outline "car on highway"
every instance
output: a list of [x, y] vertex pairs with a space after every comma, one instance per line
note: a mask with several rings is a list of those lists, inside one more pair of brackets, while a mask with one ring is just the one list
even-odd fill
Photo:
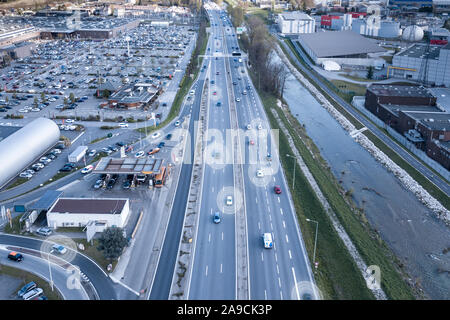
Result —
[[246, 130], [251, 130], [252, 129], [251, 124], [248, 124], [246, 128], [248, 129]]
[[17, 292], [17, 296], [21, 298], [22, 297], [27, 293], [32, 290], [36, 288], [37, 288], [37, 286], [35, 282], [33, 280], [25, 285]]
[[259, 129], [257, 130], [262, 130], [262, 125], [260, 123], [257, 128]]
[[144, 156], [145, 154], [145, 152], [143, 151], [138, 151], [135, 155], [136, 158], [140, 158]]
[[277, 194], [281, 194], [282, 191], [281, 190], [280, 186], [274, 186], [274, 192]]
[[240, 102], [240, 98], [238, 97], [236, 97], [236, 102]]
[[256, 176], [259, 178], [263, 177], [264, 175], [262, 170], [260, 169], [256, 171]]
[[216, 104], [216, 106], [219, 106], [219, 108], [222, 104], [219, 100]]
[[83, 174], [87, 174], [93, 171], [94, 167], [93, 165], [89, 165], [85, 167], [81, 170], [82, 175]]
[[93, 150], [89, 151], [88, 156], [92, 157], [96, 155], [97, 152], [94, 148]]
[[233, 203], [232, 196], [230, 195], [229, 194], [226, 198], [226, 204], [227, 206], [231, 206]]
[[51, 234], [52, 233], [52, 229], [48, 227], [41, 227], [36, 230], [36, 233], [43, 236], [47, 236]]
[[68, 251], [67, 250], [64, 246], [58, 244], [54, 244], [52, 247], [52, 251], [55, 253], [60, 254], [64, 254]]
[[243, 95], [247, 95], [247, 91], [245, 89], [242, 93]]
[[195, 93], [194, 89], [193, 91], [192, 89], [189, 93], [190, 95], [194, 95]]
[[213, 91], [213, 95], [217, 95], [217, 92], [215, 91]]
[[128, 123], [120, 123], [117, 125], [121, 128], [128, 128]]
[[8, 255], [8, 259], [18, 262], [22, 261], [24, 259], [23, 255], [17, 252], [13, 251], [11, 251]]
[[269, 249], [271, 249], [273, 247], [273, 243], [272, 234], [270, 233], [264, 233], [262, 239], [263, 237], [264, 248]]
[[156, 153], [160, 151], [160, 148], [156, 147], [157, 148], [153, 148], [148, 151], [148, 155], [151, 155]]
[[250, 139], [249, 142], [250, 145], [254, 145], [254, 140], [252, 139]]
[[176, 127], [180, 126], [180, 122], [181, 124], [180, 120], [177, 120], [174, 124]]
[[214, 214], [213, 218], [213, 222], [216, 224], [220, 223], [221, 221], [220, 213], [217, 210]]

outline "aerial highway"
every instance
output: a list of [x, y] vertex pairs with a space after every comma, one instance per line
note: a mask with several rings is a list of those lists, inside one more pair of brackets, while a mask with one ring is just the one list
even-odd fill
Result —
[[[224, 56], [212, 61], [211, 73], [216, 85], [210, 90], [211, 98], [209, 106], [209, 129], [216, 129], [222, 132], [230, 127], [228, 111], [231, 103], [235, 103], [241, 132], [241, 152], [245, 155], [244, 168], [244, 190], [237, 190], [245, 193], [245, 204], [248, 230], [249, 294], [250, 299], [314, 299], [318, 297], [315, 290], [313, 277], [285, 179], [278, 160], [277, 149], [269, 130], [270, 126], [258, 96], [247, 74], [244, 63], [237, 57], [231, 57], [232, 51], [239, 51], [237, 37], [225, 14], [216, 10], [211, 10], [212, 35], [215, 40], [215, 47], [210, 50], [223, 50]], [[230, 277], [236, 274], [235, 266], [236, 245], [232, 228], [234, 224], [233, 213], [221, 206], [226, 200], [220, 197], [220, 190], [227, 190], [232, 183], [231, 165], [226, 162], [225, 166], [218, 170], [215, 165], [206, 165], [203, 187], [202, 203], [193, 270], [190, 286], [189, 299], [235, 299], [236, 280]], [[272, 233], [274, 241], [273, 249], [263, 248], [262, 233]], [[224, 219], [217, 226], [213, 222], [213, 213], [218, 210]], [[280, 186], [282, 194], [274, 194], [274, 186]], [[272, 161], [267, 160], [267, 153], [271, 154]], [[233, 89], [228, 93], [229, 80]], [[222, 101], [222, 106], [216, 106], [218, 100]], [[219, 202], [212, 194], [219, 194]]]

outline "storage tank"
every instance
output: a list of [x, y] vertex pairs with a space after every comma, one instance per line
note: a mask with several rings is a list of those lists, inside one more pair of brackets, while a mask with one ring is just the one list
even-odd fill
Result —
[[416, 42], [420, 41], [423, 39], [424, 33], [422, 28], [416, 25], [412, 25], [405, 28], [402, 35], [403, 40], [407, 41]]
[[1, 165], [0, 168], [0, 188], [3, 186], [59, 141], [60, 135], [60, 131], [55, 122], [46, 118], [37, 118], [16, 132], [12, 134], [0, 142]]

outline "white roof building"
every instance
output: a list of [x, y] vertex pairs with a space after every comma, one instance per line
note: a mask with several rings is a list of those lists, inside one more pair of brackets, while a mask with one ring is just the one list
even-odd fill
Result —
[[307, 14], [301, 12], [295, 11], [293, 12], [286, 12], [278, 14], [277, 21], [278, 27], [281, 34], [286, 35], [292, 34], [315, 33], [315, 20]]

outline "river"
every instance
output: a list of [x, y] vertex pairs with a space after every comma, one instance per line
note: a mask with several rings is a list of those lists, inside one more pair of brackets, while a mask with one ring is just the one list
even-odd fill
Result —
[[[342, 185], [346, 190], [353, 189], [352, 198], [359, 207], [363, 207], [367, 218], [374, 229], [378, 230], [383, 239], [405, 266], [408, 273], [420, 283], [426, 295], [432, 299], [450, 299], [450, 233], [448, 228], [408, 190], [403, 187], [395, 176], [389, 172], [370, 155], [368, 151], [361, 147], [296, 79], [291, 74], [286, 83], [284, 97], [292, 113], [306, 128], [307, 133], [320, 150], [322, 157], [328, 162], [334, 175], [338, 180], [342, 180]], [[442, 251], [449, 247], [449, 252], [444, 255]]]

